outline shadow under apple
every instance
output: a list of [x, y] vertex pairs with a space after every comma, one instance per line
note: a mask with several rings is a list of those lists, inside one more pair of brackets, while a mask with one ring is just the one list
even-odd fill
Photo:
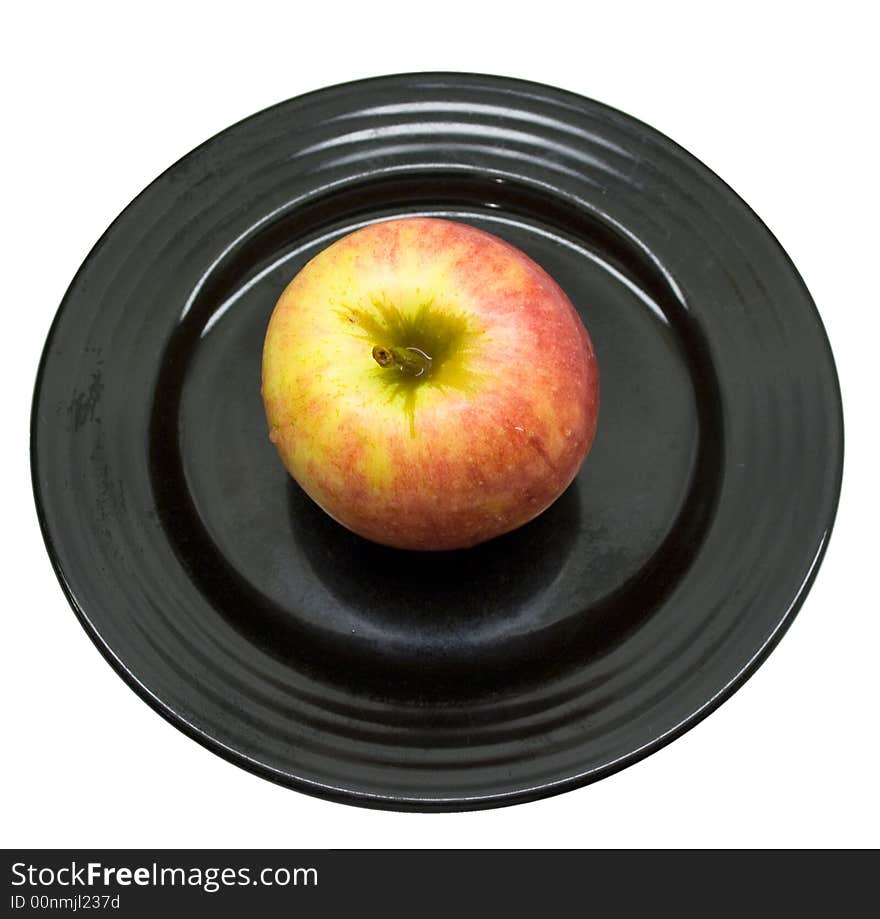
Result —
[[354, 534], [331, 519], [291, 480], [288, 495], [292, 535], [317, 577], [339, 605], [326, 612], [333, 621], [326, 624], [337, 636], [347, 632], [344, 666], [348, 675], [384, 692], [454, 696], [502, 686], [545, 664], [548, 648], [533, 638], [541, 628], [548, 588], [563, 570], [581, 528], [580, 497], [573, 485], [543, 514], [519, 529], [472, 548], [441, 552], [414, 552], [378, 545]]

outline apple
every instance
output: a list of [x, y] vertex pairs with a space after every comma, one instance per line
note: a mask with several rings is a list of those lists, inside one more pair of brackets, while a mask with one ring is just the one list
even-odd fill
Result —
[[598, 368], [589, 336], [567, 296], [543, 269], [513, 245], [467, 224], [441, 219], [410, 217], [371, 224], [341, 238], [310, 260], [284, 290], [272, 314], [263, 349], [262, 392], [271, 439], [288, 471], [312, 499], [339, 523], [369, 540], [403, 549], [440, 550], [468, 547], [517, 528], [545, 510], [570, 484], [592, 446], [598, 415]]

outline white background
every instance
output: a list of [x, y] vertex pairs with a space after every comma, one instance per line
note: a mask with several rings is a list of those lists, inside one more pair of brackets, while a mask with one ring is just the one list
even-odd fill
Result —
[[[880, 658], [880, 604], [877, 599], [878, 324], [877, 65], [867, 3], [798, 4], [601, 4], [508, 1], [248, 3], [18, 4], [4, 16], [2, 181], [3, 333], [2, 381], [3, 743], [1, 844], [5, 846], [268, 847], [544, 847], [865, 846], [878, 844], [878, 662]], [[708, 720], [661, 752], [608, 780], [550, 800], [491, 812], [437, 815], [380, 813], [319, 801], [267, 783], [221, 760], [180, 734], [139, 700], [100, 657], [66, 605], [44, 552], [30, 493], [27, 444], [29, 403], [40, 350], [52, 316], [76, 268], [109, 222], [148, 181], [200, 141], [267, 105], [321, 86], [372, 75], [419, 70], [481, 71], [538, 80], [594, 97], [643, 119], [680, 142], [728, 181], [760, 214], [793, 257], [821, 310], [839, 366], [847, 423], [847, 458], [838, 523], [817, 582], [792, 629], [753, 679]]]

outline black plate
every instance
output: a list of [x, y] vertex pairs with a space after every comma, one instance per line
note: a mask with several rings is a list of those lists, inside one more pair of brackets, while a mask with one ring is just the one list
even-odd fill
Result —
[[[550, 87], [486, 76], [431, 74], [382, 78], [334, 87], [280, 104], [231, 127], [180, 160], [133, 201], [95, 246], [74, 280], [52, 326], [39, 371], [32, 422], [32, 477], [46, 543], [65, 592], [91, 638], [127, 682], [166, 718], [207, 747], [258, 774], [309, 793], [363, 805], [404, 809], [463, 809], [514, 803], [574, 788], [633, 763], [693, 726], [744, 682], [788, 627], [814, 576], [834, 518], [842, 466], [842, 412], [832, 357], [814, 304], [788, 257], [753, 212], [715, 175], [666, 137], [620, 112]], [[602, 406], [595, 447], [572, 488], [537, 521], [488, 545], [452, 554], [411, 554], [369, 544], [333, 523], [290, 481], [267, 437], [259, 390], [262, 339], [274, 302], [290, 278], [321, 248], [364, 223], [402, 214], [430, 214], [466, 221], [507, 239], [543, 265], [568, 293], [590, 329], [601, 370]]]

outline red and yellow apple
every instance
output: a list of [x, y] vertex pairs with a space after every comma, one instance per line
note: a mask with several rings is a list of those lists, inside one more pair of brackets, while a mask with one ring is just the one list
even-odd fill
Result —
[[284, 290], [270, 320], [263, 351], [262, 392], [272, 441], [288, 471], [313, 500], [338, 522], [370, 540], [405, 549], [440, 550], [472, 546], [518, 527], [544, 511], [570, 484], [591, 447], [598, 414], [598, 369], [588, 333], [566, 295], [541, 267], [512, 245], [469, 225], [441, 219], [411, 217], [371, 224], [338, 240], [309, 261]]

